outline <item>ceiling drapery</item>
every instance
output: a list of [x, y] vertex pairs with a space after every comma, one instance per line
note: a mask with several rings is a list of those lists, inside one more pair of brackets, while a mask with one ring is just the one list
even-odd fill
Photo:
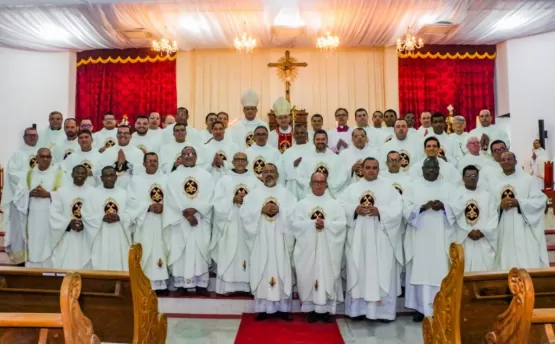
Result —
[[[492, 44], [511, 38], [555, 30], [555, 1], [527, 0], [504, 1], [500, 0], [367, 0], [290, 0], [286, 1], [254, 0], [213, 0], [209, 1], [177, 0], [172, 2], [138, 3], [109, 3], [95, 4], [94, 0], [87, 4], [74, 0], [75, 4], [55, 6], [0, 6], [0, 45], [22, 49], [52, 51], [144, 47], [149, 45], [149, 39], [132, 39], [121, 32], [141, 28], [148, 30], [156, 39], [165, 36], [176, 40], [180, 49], [185, 50], [215, 48], [232, 48], [234, 38], [243, 32], [246, 23], [247, 32], [257, 39], [259, 47], [313, 47], [317, 37], [329, 30], [340, 38], [342, 47], [376, 46], [393, 45], [409, 26], [418, 31], [425, 22], [450, 21], [461, 26], [448, 36], [424, 36], [425, 44]], [[305, 33], [295, 36], [275, 34], [271, 31], [277, 17], [279, 21], [291, 24], [301, 21], [305, 24]], [[502, 30], [497, 26], [500, 20], [513, 18], [522, 24], [513, 30]], [[35, 5], [44, 1], [28, 0]]]

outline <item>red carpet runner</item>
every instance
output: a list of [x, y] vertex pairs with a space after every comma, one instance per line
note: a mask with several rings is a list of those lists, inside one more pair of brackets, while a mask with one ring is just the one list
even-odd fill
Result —
[[254, 321], [254, 314], [243, 314], [241, 320], [240, 326], [235, 340], [235, 344], [332, 344], [344, 344], [339, 328], [336, 322], [330, 323], [317, 322], [312, 324], [307, 322], [303, 314], [294, 314], [293, 321], [288, 322], [278, 319], [270, 319], [262, 321]]

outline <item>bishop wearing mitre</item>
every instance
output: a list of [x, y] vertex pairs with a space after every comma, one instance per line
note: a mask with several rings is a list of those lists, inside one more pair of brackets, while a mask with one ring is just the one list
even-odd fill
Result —
[[516, 168], [517, 162], [514, 154], [510, 152], [505, 152], [501, 154], [500, 162], [503, 172], [487, 176], [492, 183], [490, 190], [496, 199], [499, 207], [500, 214], [498, 228], [498, 241], [496, 261], [497, 269], [507, 270], [513, 267], [526, 268], [537, 268], [549, 266], [544, 228], [544, 211], [547, 199], [536, 183], [535, 178], [527, 174], [521, 168]]
[[167, 180], [168, 176], [160, 172], [159, 165], [158, 154], [150, 152], [146, 154], [144, 159], [145, 175], [134, 176], [128, 189], [128, 212], [130, 215], [135, 229], [133, 240], [135, 242], [141, 243], [143, 250], [143, 254], [141, 260], [141, 266], [145, 274], [151, 281], [152, 288], [158, 295], [167, 294], [167, 282], [169, 278], [167, 263], [167, 249], [165, 241], [163, 239], [163, 224], [164, 200], [167, 193]]
[[491, 194], [483, 188], [478, 188], [479, 172], [478, 168], [473, 165], [469, 165], [463, 168], [462, 176], [464, 187], [459, 188], [457, 193], [458, 197], [456, 201], [451, 204], [456, 217], [456, 241], [462, 243], [464, 247], [465, 272], [480, 271], [489, 271], [494, 270], [495, 251], [497, 248], [497, 223], [499, 218], [495, 200]]
[[251, 259], [250, 272], [250, 287], [255, 299], [256, 320], [262, 320], [272, 315], [276, 315], [285, 320], [291, 320], [292, 292], [292, 277], [291, 256], [294, 244], [294, 238], [291, 234], [289, 227], [289, 217], [294, 205], [294, 196], [284, 187], [278, 184], [279, 173], [277, 168], [274, 164], [268, 163], [263, 168], [262, 180], [264, 185], [251, 192], [245, 197], [240, 210], [240, 215], [244, 228]]
[[240, 218], [239, 213], [244, 201], [245, 196], [262, 185], [259, 179], [247, 171], [248, 161], [245, 153], [239, 152], [234, 155], [232, 160], [233, 168], [217, 182], [213, 198], [214, 210], [214, 222], [211, 243], [212, 257], [217, 264], [216, 293], [223, 294], [238, 292], [250, 292], [249, 278], [250, 266], [249, 251], [247, 247], [243, 223]]
[[163, 215], [164, 236], [169, 252], [168, 264], [174, 278], [174, 284], [180, 294], [186, 293], [186, 289], [195, 288], [198, 294], [207, 295], [209, 278], [208, 270], [211, 262], [210, 250], [212, 207], [212, 197], [214, 186], [213, 179], [210, 173], [196, 165], [197, 159], [197, 153], [194, 147], [187, 146], [183, 149], [178, 168], [170, 174], [167, 183], [167, 200]]
[[290, 124], [291, 122], [291, 104], [283, 97], [279, 97], [274, 103], [272, 108], [278, 125], [276, 129], [270, 132], [269, 137], [269, 144], [278, 149], [280, 153], [284, 153], [288, 149], [292, 147], [293, 143], [293, 129]]
[[50, 258], [51, 254], [50, 239], [49, 234], [50, 230], [48, 222], [43, 220], [49, 216], [52, 193], [58, 190], [63, 184], [63, 173], [57, 166], [52, 164], [52, 158], [51, 151], [46, 148], [40, 148], [37, 153], [37, 163], [36, 167], [28, 171], [25, 179], [21, 180], [14, 197], [14, 202], [18, 211], [27, 216], [26, 229], [26, 266], [35, 267], [51, 267], [52, 263]]
[[93, 242], [98, 232], [99, 224], [99, 219], [93, 207], [93, 200], [97, 192], [95, 188], [85, 183], [87, 176], [87, 168], [82, 165], [78, 165], [73, 168], [72, 175], [73, 182], [69, 185], [63, 186], [56, 192], [52, 193], [52, 202], [49, 219], [50, 229], [50, 237], [49, 244], [52, 251], [52, 267], [63, 269], [91, 269], [91, 251]]
[[132, 230], [131, 223], [131, 219], [127, 211], [127, 194], [125, 189], [116, 187], [117, 175], [114, 167], [108, 166], [101, 170], [101, 179], [102, 185], [98, 186], [96, 196], [92, 200], [94, 209], [100, 226], [92, 247], [92, 268], [96, 270], [105, 270], [128, 271], [128, 253], [131, 242], [131, 236]]
[[327, 186], [326, 175], [316, 171], [311, 177], [310, 185], [311, 193], [296, 205], [292, 218], [292, 231], [295, 238], [294, 259], [297, 275], [297, 283], [301, 304], [301, 311], [307, 313], [309, 323], [321, 320], [328, 323], [332, 320], [331, 316], [336, 313], [336, 306], [338, 301], [343, 301], [341, 273], [341, 267], [346, 231], [346, 222], [344, 213], [340, 203], [332, 198], [326, 191]]
[[241, 102], [245, 118], [234, 124], [229, 130], [232, 141], [241, 149], [245, 149], [252, 146], [255, 142], [254, 137], [254, 130], [260, 126], [268, 127], [267, 123], [261, 120], [256, 118], [258, 110], [259, 95], [249, 88], [241, 97]]
[[378, 178], [379, 170], [379, 164], [376, 158], [365, 158], [362, 164], [363, 178], [351, 185], [344, 191], [340, 202], [343, 206], [347, 220], [348, 232], [345, 255], [347, 266], [347, 284], [345, 306], [345, 314], [354, 318], [362, 317], [388, 322], [394, 320], [396, 316], [397, 295], [401, 295], [399, 266], [403, 259], [402, 255], [397, 257], [398, 247], [402, 245], [401, 236], [402, 200], [400, 195], [388, 180]]

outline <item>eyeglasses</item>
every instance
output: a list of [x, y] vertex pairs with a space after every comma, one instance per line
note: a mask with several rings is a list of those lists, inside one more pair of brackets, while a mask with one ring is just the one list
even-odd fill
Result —
[[92, 124], [81, 124], [81, 128], [87, 129], [92, 127]]
[[478, 145], [481, 144], [477, 141], [471, 141], [469, 142], [467, 143], [469, 144], [474, 145]]
[[511, 157], [509, 158], [505, 158], [500, 160], [500, 162], [514, 162], [515, 160], [515, 159]]
[[497, 149], [493, 149], [492, 152], [497, 153], [501, 153], [506, 152], [506, 148], [499, 148]]
[[403, 159], [400, 158], [394, 159], [388, 158], [387, 161], [390, 162], [395, 162], [393, 163], [399, 162]]
[[196, 157], [196, 153], [183, 153], [182, 156], [183, 157], [187, 158], [192, 157]]
[[102, 121], [107, 122], [112, 122], [116, 120], [112, 119], [105, 119]]

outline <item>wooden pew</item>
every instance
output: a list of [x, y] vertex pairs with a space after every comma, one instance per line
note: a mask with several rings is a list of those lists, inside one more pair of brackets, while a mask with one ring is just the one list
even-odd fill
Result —
[[[459, 343], [466, 344], [483, 343], [486, 335], [493, 329], [498, 317], [506, 311], [513, 299], [513, 294], [507, 282], [509, 272], [496, 272], [464, 273], [464, 251], [461, 245], [452, 243], [450, 247], [450, 254], [451, 266], [448, 274], [442, 282], [441, 287], [434, 301], [434, 318], [426, 317], [423, 323], [423, 330], [424, 342], [437, 344], [444, 343]], [[555, 269], [544, 268], [546, 269], [526, 269], [532, 279], [535, 298], [533, 305], [536, 309], [549, 308], [555, 308]], [[542, 338], [545, 338], [545, 330], [543, 325], [532, 323], [530, 331], [530, 343], [542, 343]]]
[[84, 316], [79, 306], [78, 300], [81, 291], [82, 281], [79, 273], [69, 273], [64, 277], [60, 291], [59, 305], [62, 313], [0, 313], [0, 343], [17, 343], [21, 344], [30, 343], [49, 344], [58, 343], [81, 344], [100, 344], [100, 340], [94, 333], [91, 321]]
[[[125, 272], [83, 270], [79, 270], [82, 280], [82, 290], [79, 302], [82, 311], [91, 321], [98, 336], [107, 342], [150, 344], [165, 343], [167, 328], [167, 321], [165, 315], [158, 313], [156, 296], [151, 288], [149, 279], [144, 275], [140, 265], [142, 250], [140, 244], [133, 244], [129, 253], [129, 273]], [[0, 267], [0, 312], [60, 313], [59, 292], [63, 278], [70, 270], [21, 268], [17, 267]]]

